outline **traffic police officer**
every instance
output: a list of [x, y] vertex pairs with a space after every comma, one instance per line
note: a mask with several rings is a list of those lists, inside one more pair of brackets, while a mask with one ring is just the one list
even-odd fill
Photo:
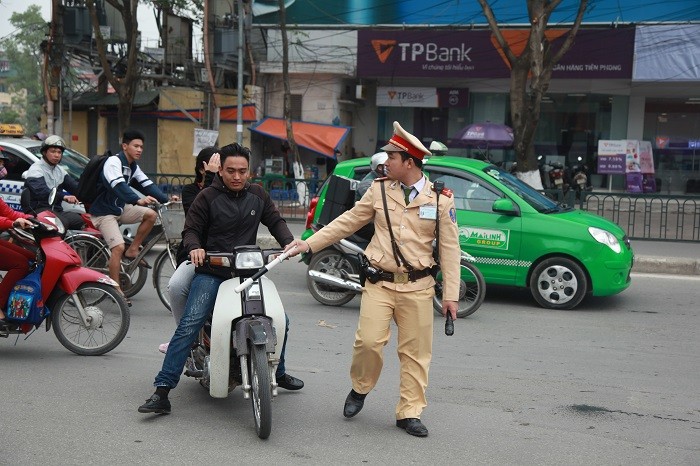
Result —
[[[435, 238], [436, 222], [439, 222], [439, 253], [443, 278], [443, 310], [456, 319], [460, 269], [460, 252], [454, 202], [450, 191], [445, 189], [437, 197], [432, 185], [422, 172], [422, 159], [431, 152], [414, 136], [404, 130], [398, 122], [394, 122], [394, 134], [383, 150], [389, 155], [385, 165], [388, 178], [379, 178], [355, 205], [305, 241], [298, 239], [289, 244], [286, 249], [297, 248], [293, 255], [310, 250], [318, 251], [348, 236], [369, 222], [375, 222], [375, 233], [365, 252], [370, 266], [376, 270], [375, 283], [368, 278], [364, 286], [350, 372], [353, 387], [344, 404], [344, 417], [354, 417], [362, 409], [365, 397], [376, 385], [383, 365], [383, 348], [390, 338], [390, 322], [393, 318], [398, 328], [398, 353], [400, 361], [400, 399], [396, 408], [396, 425], [412, 435], [423, 437], [428, 435], [428, 430], [419, 419], [422, 411], [427, 404], [425, 394], [432, 351], [434, 279], [429, 270], [435, 265], [432, 243]], [[396, 247], [392, 248], [392, 232]]]

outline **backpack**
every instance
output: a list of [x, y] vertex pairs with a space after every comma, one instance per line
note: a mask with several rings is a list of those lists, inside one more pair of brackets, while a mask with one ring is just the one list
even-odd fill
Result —
[[112, 156], [111, 150], [107, 150], [103, 155], [98, 155], [91, 157], [84, 169], [78, 181], [78, 189], [75, 195], [86, 206], [86, 210], [96, 200], [98, 193], [98, 188], [101, 183], [101, 176], [104, 165], [108, 157]]
[[8, 299], [6, 314], [6, 319], [10, 322], [18, 324], [27, 324], [31, 326], [37, 326], [41, 324], [45, 318], [49, 316], [50, 312], [43, 302], [41, 290], [41, 272], [44, 266], [38, 266], [35, 270], [15, 284], [12, 289]]

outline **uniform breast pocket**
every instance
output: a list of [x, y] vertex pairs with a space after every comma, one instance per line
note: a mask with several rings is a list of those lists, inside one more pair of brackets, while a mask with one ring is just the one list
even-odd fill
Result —
[[[375, 213], [374, 220], [375, 224], [387, 229], [386, 215], [384, 211], [384, 207], [383, 203], [381, 199], [375, 201], [374, 206]], [[393, 221], [398, 208], [398, 204], [394, 201], [387, 199], [387, 209], [389, 216]]]
[[418, 218], [415, 222], [415, 230], [421, 239], [428, 238], [434, 238], [436, 226], [436, 217], [437, 213], [434, 205], [427, 204], [419, 207]]

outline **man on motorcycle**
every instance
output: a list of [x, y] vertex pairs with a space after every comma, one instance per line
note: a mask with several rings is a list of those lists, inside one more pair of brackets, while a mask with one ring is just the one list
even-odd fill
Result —
[[[230, 277], [229, 273], [203, 267], [207, 251], [231, 251], [236, 246], [256, 244], [258, 226], [262, 223], [283, 247], [292, 242], [293, 236], [268, 194], [260, 185], [248, 183], [250, 150], [237, 144], [230, 144], [219, 150], [221, 166], [211, 185], [200, 192], [187, 213], [183, 236], [184, 247], [196, 269], [184, 313], [170, 342], [161, 369], [154, 381], [155, 393], [137, 410], [142, 413], [169, 413], [172, 408], [167, 393], [178, 384], [191, 348], [199, 332], [214, 308], [219, 285]], [[276, 376], [278, 386], [290, 390], [300, 390], [304, 382], [284, 372], [284, 344]]]
[[[78, 182], [59, 165], [66, 147], [63, 139], [56, 135], [51, 135], [43, 141], [40, 150], [42, 157], [29, 168], [26, 175], [25, 187], [29, 193], [29, 211], [24, 213], [38, 213], [45, 210], [53, 210], [64, 225], [66, 229], [81, 230], [84, 225], [82, 218], [77, 212], [67, 212], [63, 210], [62, 200], [74, 205], [80, 201], [73, 195], [63, 195], [64, 189], [70, 193], [77, 192]], [[49, 204], [49, 194], [54, 187], [57, 191], [53, 205]]]
[[372, 184], [376, 178], [385, 176], [384, 169], [384, 165], [388, 157], [387, 152], [380, 152], [373, 155], [370, 162], [371, 171], [360, 181], [356, 191], [356, 199], [358, 200], [362, 197]]

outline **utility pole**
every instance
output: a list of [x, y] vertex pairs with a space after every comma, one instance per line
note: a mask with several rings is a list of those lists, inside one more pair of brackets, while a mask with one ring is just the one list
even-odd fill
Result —
[[244, 28], [245, 10], [243, 6], [245, 0], [237, 0], [238, 18], [238, 43], [237, 54], [238, 52], [237, 63], [238, 66], [237, 71], [238, 76], [237, 81], [237, 142], [242, 145], [243, 141], [243, 96], [244, 98], [243, 87], [244, 49]]
[[[62, 70], [64, 50], [63, 37], [63, 26], [64, 10], [61, 0], [52, 0], [52, 20], [50, 30], [50, 35], [46, 52], [45, 83], [45, 91], [47, 114], [47, 130], [49, 134], [58, 134], [62, 136], [62, 119], [60, 102], [62, 97]], [[58, 112], [55, 106], [58, 101]]]

